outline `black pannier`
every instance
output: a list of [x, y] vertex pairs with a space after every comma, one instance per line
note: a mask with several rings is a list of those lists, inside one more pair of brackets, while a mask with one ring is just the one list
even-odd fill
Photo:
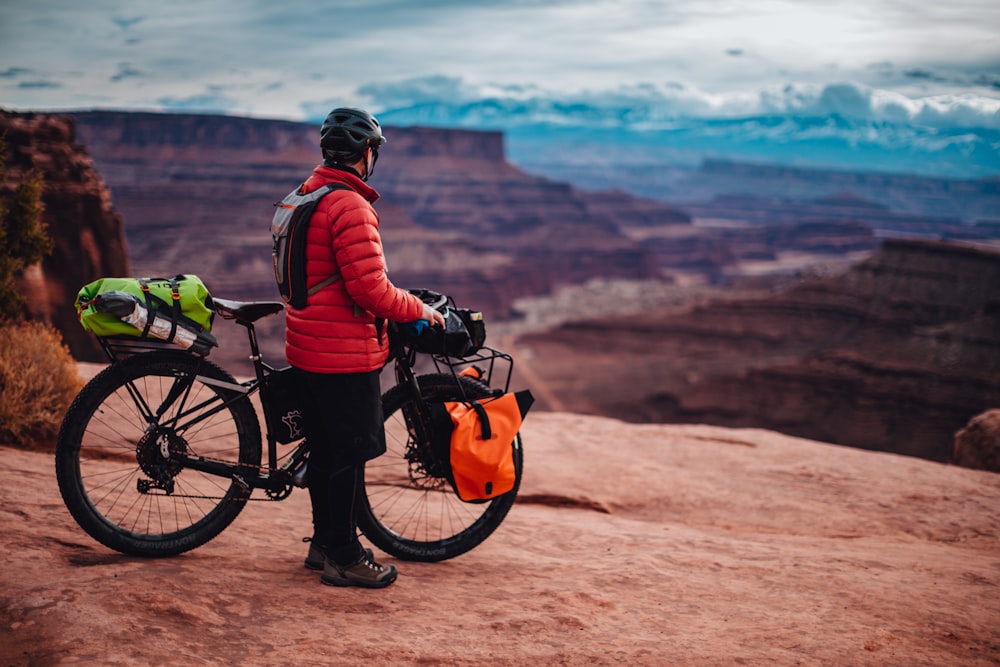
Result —
[[476, 354], [484, 346], [486, 338], [485, 323], [481, 312], [465, 309], [457, 308], [451, 298], [430, 290], [408, 290], [444, 315], [445, 328], [432, 327], [424, 320], [412, 323], [400, 324], [395, 327], [395, 335], [400, 337], [403, 344], [423, 353], [462, 358]]

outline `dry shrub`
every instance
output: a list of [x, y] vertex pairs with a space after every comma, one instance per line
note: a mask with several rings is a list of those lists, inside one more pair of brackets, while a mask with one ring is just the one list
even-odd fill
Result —
[[38, 322], [10, 322], [0, 324], [0, 443], [29, 448], [52, 445], [57, 434], [64, 414], [82, 385], [77, 370], [77, 365], [56, 330], [49, 326]]

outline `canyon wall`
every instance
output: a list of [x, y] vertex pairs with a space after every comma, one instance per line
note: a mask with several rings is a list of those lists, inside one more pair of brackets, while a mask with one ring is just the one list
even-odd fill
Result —
[[776, 294], [738, 299], [721, 298], [696, 307], [638, 314], [632, 317], [568, 323], [548, 333], [525, 336], [521, 341], [524, 356], [549, 393], [558, 396], [564, 409], [613, 416], [639, 422], [690, 422], [764, 428], [825, 441], [942, 460], [950, 458], [953, 434], [981, 411], [1000, 406], [1000, 250], [959, 244], [914, 240], [890, 240], [872, 257], [831, 278], [807, 280]]
[[[371, 182], [383, 196], [377, 206], [394, 281], [403, 285], [435, 286], [458, 297], [486, 299], [477, 305], [496, 317], [505, 314], [512, 298], [599, 275], [648, 278], [651, 268], [640, 245], [621, 234], [605, 216], [591, 214], [570, 186], [526, 175], [505, 161], [500, 133], [420, 128], [386, 128], [388, 140]], [[95, 112], [75, 114], [79, 131], [114, 194], [115, 203], [126, 219], [135, 271], [174, 272], [194, 263], [210, 284], [236, 298], [275, 294], [270, 271], [270, 239], [267, 230], [275, 201], [304, 179], [319, 161], [318, 128], [312, 124], [215, 116]]]

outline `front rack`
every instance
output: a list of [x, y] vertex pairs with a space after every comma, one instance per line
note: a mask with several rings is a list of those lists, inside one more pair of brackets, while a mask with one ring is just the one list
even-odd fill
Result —
[[478, 352], [467, 357], [458, 358], [435, 354], [425, 355], [431, 358], [436, 369], [439, 373], [446, 368], [452, 374], [456, 376], [469, 369], [475, 368], [478, 372], [480, 380], [489, 386], [493, 386], [494, 376], [503, 377], [503, 392], [508, 393], [513, 371], [513, 358], [507, 353], [484, 345]]

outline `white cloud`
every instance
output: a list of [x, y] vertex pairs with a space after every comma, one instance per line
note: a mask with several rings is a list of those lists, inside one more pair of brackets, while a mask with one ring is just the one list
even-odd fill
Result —
[[440, 124], [455, 123], [470, 126], [492, 124], [507, 127], [548, 122], [566, 126], [629, 127], [636, 129], [669, 129], [685, 119], [734, 119], [760, 117], [820, 118], [834, 116], [861, 123], [880, 124], [912, 124], [928, 127], [950, 127], [1000, 129], [1000, 100], [969, 94], [911, 98], [899, 93], [849, 83], [787, 85], [746, 92], [711, 93], [680, 84], [622, 86], [612, 90], [561, 94], [536, 88], [508, 90], [502, 87], [480, 88], [457, 79], [442, 77], [429, 78], [362, 88], [375, 112], [392, 112], [393, 117], [406, 118], [408, 114], [417, 122]]

